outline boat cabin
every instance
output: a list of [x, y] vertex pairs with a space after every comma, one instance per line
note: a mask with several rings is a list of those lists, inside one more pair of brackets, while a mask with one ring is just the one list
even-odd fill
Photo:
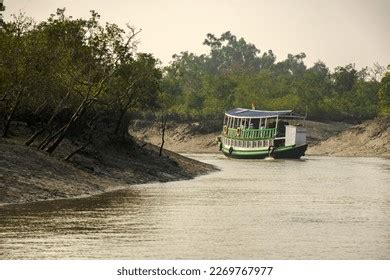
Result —
[[242, 152], [254, 152], [264, 150], [283, 148], [290, 147], [296, 147], [306, 145], [306, 132], [304, 126], [305, 117], [295, 114], [292, 110], [274, 111], [268, 111], [239, 108], [226, 111], [224, 118], [223, 132], [221, 138], [220, 149], [223, 151], [228, 151], [230, 155], [236, 150], [236, 154]]

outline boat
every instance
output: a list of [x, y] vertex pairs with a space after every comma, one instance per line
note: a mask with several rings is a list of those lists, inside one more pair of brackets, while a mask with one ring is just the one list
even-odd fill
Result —
[[262, 159], [269, 158], [280, 159], [284, 158], [293, 159], [298, 159], [304, 156], [308, 145], [306, 142], [306, 130], [304, 126], [305, 117], [297, 114], [291, 110], [273, 111], [256, 110], [256, 109], [236, 108], [225, 112], [222, 135], [217, 139], [219, 143], [219, 148], [227, 157], [241, 159]]

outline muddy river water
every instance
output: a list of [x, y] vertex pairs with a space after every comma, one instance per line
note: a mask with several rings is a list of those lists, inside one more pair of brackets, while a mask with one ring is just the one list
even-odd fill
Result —
[[303, 160], [280, 160], [270, 161], [230, 160], [216, 154], [198, 154], [190, 157], [218, 166], [221, 171], [198, 177], [194, 180], [140, 185], [123, 190], [87, 198], [35, 203], [0, 207], [0, 259], [223, 259], [390, 259], [390, 160], [374, 158], [307, 157]]

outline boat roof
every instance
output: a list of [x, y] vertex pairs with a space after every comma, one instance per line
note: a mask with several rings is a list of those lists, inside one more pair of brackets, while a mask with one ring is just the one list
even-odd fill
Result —
[[301, 116], [292, 112], [294, 111], [292, 110], [269, 111], [240, 108], [236, 108], [225, 112], [225, 115], [232, 117], [239, 118], [261, 118], [280, 117], [301, 118], [306, 118], [302, 116]]

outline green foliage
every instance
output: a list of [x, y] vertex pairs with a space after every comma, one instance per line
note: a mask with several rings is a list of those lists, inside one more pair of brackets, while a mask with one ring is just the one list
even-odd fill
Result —
[[129, 26], [127, 31], [114, 24], [108, 23], [102, 25], [99, 21], [100, 15], [93, 10], [89, 19], [76, 19], [66, 16], [65, 9], [57, 9], [56, 13], [50, 16], [47, 20], [37, 24], [31, 19], [22, 14], [5, 23], [0, 32], [0, 115], [7, 119], [2, 129], [6, 131], [12, 118], [30, 122], [45, 122], [51, 117], [55, 117], [62, 112], [68, 112], [69, 119], [63, 121], [68, 123], [59, 135], [63, 138], [65, 133], [85, 115], [90, 121], [107, 111], [117, 133], [125, 114], [129, 111], [154, 109], [159, 107], [158, 97], [162, 74], [158, 66], [159, 62], [151, 54], [137, 53], [135, 36], [140, 32]]
[[74, 125], [88, 111], [86, 123], [103, 112], [108, 112], [116, 134], [121, 128], [127, 129], [123, 122], [126, 113], [136, 111], [159, 110], [165, 113], [178, 113], [182, 115], [207, 117], [220, 114], [233, 107], [249, 107], [254, 103], [257, 108], [267, 110], [292, 109], [313, 119], [354, 121], [390, 114], [390, 75], [388, 70], [380, 83], [385, 69], [376, 63], [373, 69], [364, 68], [358, 71], [353, 64], [337, 67], [332, 73], [321, 60], [309, 68], [304, 64], [305, 53], [289, 54], [286, 59], [276, 62], [276, 57], [272, 50], [262, 52], [254, 45], [228, 32], [223, 33], [220, 37], [208, 33], [203, 43], [210, 48], [207, 54], [198, 55], [184, 51], [173, 56], [173, 61], [165, 69], [160, 69], [158, 60], [150, 54], [137, 53], [135, 36], [140, 32], [129, 26], [127, 31], [112, 23], [100, 24], [100, 15], [93, 10], [89, 19], [75, 19], [65, 15], [65, 9], [58, 9], [56, 13], [50, 16], [47, 20], [37, 24], [31, 19], [22, 14], [5, 23], [0, 30], [0, 117], [4, 118], [3, 130], [7, 130], [10, 120], [14, 118], [27, 121], [44, 123], [64, 113], [69, 119], [68, 126]]
[[389, 64], [388, 69], [388, 70], [382, 80], [381, 83], [380, 89], [378, 94], [379, 100], [379, 112], [381, 116], [390, 116], [390, 66]]
[[208, 33], [203, 44], [211, 48], [209, 53], [198, 56], [192, 53], [184, 52], [174, 56], [174, 61], [165, 69], [162, 84], [162, 89], [167, 96], [172, 96], [169, 111], [193, 115], [204, 116], [221, 114], [224, 110], [234, 107], [242, 107], [249, 108], [253, 102], [257, 107], [264, 110], [293, 109], [297, 112], [303, 114], [307, 113], [309, 118], [325, 120], [356, 121], [375, 117], [378, 112], [378, 95], [379, 83], [378, 79], [382, 74], [382, 67], [376, 63], [373, 69], [364, 68], [358, 71], [353, 64], [337, 67], [332, 74], [325, 64], [319, 61], [309, 68], [304, 64], [305, 53], [289, 54], [285, 60], [276, 62], [276, 57], [271, 50], [263, 53], [254, 45], [236, 37], [229, 32], [225, 32], [219, 37]]

